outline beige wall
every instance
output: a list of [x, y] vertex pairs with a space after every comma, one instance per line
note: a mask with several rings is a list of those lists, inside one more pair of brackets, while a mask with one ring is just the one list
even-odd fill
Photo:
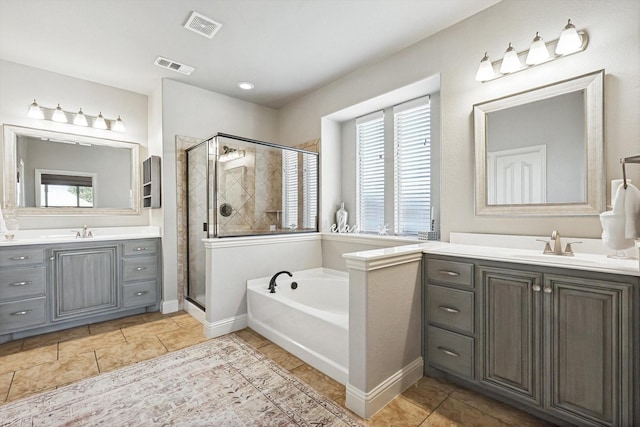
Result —
[[[371, 98], [439, 73], [441, 78], [441, 228], [443, 239], [447, 240], [450, 231], [488, 233], [545, 235], [558, 228], [566, 236], [599, 237], [602, 231], [598, 217], [572, 217], [518, 218], [478, 217], [474, 215], [474, 170], [472, 105], [478, 103], [601, 69], [606, 70], [605, 93], [605, 142], [607, 181], [622, 177], [618, 158], [640, 153], [640, 19], [640, 2], [633, 0], [550, 0], [531, 1], [506, 0], [408, 48], [385, 60], [355, 72], [287, 105], [278, 111], [279, 142], [288, 144], [320, 137], [322, 117]], [[519, 50], [527, 49], [537, 30], [548, 41], [557, 38], [568, 17], [590, 36], [586, 51], [491, 82], [482, 84], [474, 80], [477, 65], [486, 50], [494, 60], [500, 58], [510, 41]], [[340, 180], [323, 178], [323, 195], [338, 194], [334, 198], [339, 201], [341, 197]], [[330, 157], [337, 151], [323, 145], [323, 165], [340, 163], [340, 156]], [[640, 168], [629, 166], [628, 171], [631, 178], [640, 183]], [[332, 209], [323, 209], [325, 216]]]

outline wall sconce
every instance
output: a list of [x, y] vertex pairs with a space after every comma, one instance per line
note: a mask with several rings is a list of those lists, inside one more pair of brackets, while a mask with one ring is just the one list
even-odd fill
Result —
[[[559, 39], [546, 43], [537, 32], [528, 51], [517, 52], [510, 42], [502, 59], [492, 63], [487, 52], [483, 57], [478, 68], [475, 79], [480, 82], [484, 82], [502, 77], [507, 74], [511, 74], [537, 65], [551, 61], [585, 50], [588, 43], [588, 36], [586, 32], [582, 31], [577, 31], [570, 19], [561, 33]], [[495, 72], [495, 66], [499, 66], [499, 72]], [[524, 58], [524, 65], [521, 63]], [[554, 52], [553, 56], [550, 52]]]
[[81, 107], [77, 113], [66, 112], [61, 107], [59, 103], [55, 109], [43, 107], [37, 104], [35, 98], [33, 102], [30, 106], [27, 115], [30, 118], [42, 120], [49, 120], [60, 123], [69, 123], [68, 117], [73, 116], [72, 124], [77, 126], [88, 127], [91, 120], [91, 127], [98, 129], [109, 130], [117, 132], [125, 132], [125, 126], [120, 116], [114, 120], [105, 119], [100, 112], [98, 116], [92, 116], [84, 114]]

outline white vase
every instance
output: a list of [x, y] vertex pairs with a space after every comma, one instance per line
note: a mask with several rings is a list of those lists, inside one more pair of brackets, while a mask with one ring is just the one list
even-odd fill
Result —
[[348, 213], [344, 208], [344, 203], [342, 202], [340, 207], [336, 212], [336, 221], [337, 229], [339, 233], [343, 233], [347, 232], [347, 227]]

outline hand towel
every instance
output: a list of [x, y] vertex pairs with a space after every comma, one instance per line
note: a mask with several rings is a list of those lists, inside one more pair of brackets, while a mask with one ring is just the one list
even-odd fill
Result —
[[[625, 192], [624, 201], [625, 202], [624, 206], [626, 218], [625, 223], [625, 238], [630, 239], [635, 239], [640, 237], [640, 190], [632, 184], [628, 184]], [[624, 187], [621, 185], [622, 190], [624, 191]]]
[[[627, 216], [625, 207], [627, 192], [621, 184], [617, 190], [613, 210], [605, 212], [600, 215], [601, 224], [603, 229], [602, 238], [603, 244], [607, 247], [616, 250], [623, 250], [628, 249], [634, 246], [634, 238], [626, 238], [626, 232]], [[627, 189], [632, 186], [628, 184]]]

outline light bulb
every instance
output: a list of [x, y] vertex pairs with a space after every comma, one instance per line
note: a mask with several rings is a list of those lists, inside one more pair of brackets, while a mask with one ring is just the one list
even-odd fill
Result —
[[33, 102], [30, 106], [27, 114], [29, 118], [40, 119], [44, 119], [44, 115], [42, 110], [37, 103], [35, 98]]
[[76, 114], [73, 121], [73, 124], [79, 126], [88, 126], [88, 123], [86, 117], [81, 108], [80, 109]]
[[105, 120], [103, 116], [100, 112], [98, 116], [96, 118], [93, 124], [93, 127], [97, 129], [107, 129], [107, 125]]
[[582, 39], [576, 30], [575, 26], [572, 24], [570, 18], [567, 24], [562, 31], [555, 50], [556, 54], [560, 55], [564, 55], [576, 52], [582, 47]]
[[549, 58], [549, 53], [546, 45], [542, 38], [539, 35], [537, 31], [526, 58], [526, 64], [530, 65], [534, 65], [539, 64], [548, 60]]
[[480, 63], [477, 71], [475, 79], [482, 82], [493, 79], [493, 78], [498, 77], [494, 70], [491, 62], [488, 56], [488, 52], [486, 52]]
[[237, 85], [240, 89], [247, 90], [251, 90], [255, 87], [253, 83], [245, 81], [241, 82], [238, 82]]
[[522, 65], [519, 58], [517, 53], [510, 42], [509, 45], [504, 55], [500, 70], [501, 73], [510, 73], [518, 70], [522, 68]]
[[125, 127], [120, 115], [119, 115], [117, 119], [113, 122], [112, 130], [114, 131], [121, 132], [125, 132]]
[[60, 105], [61, 104], [58, 104], [52, 116], [52, 120], [56, 122], [65, 123], [68, 121], [66, 116]]

